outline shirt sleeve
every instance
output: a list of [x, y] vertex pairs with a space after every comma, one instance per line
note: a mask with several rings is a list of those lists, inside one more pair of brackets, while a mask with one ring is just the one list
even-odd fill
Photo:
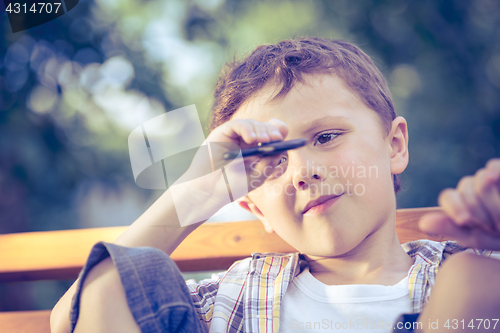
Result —
[[500, 260], [500, 251], [485, 250], [472, 248], [467, 248], [460, 246], [457, 242], [453, 241], [446, 241], [445, 244], [446, 242], [445, 248], [443, 252], [443, 260], [447, 258], [449, 256], [455, 253], [460, 252], [465, 252], [472, 253], [483, 256], [493, 258]]
[[215, 300], [219, 287], [222, 278], [226, 272], [220, 272], [222, 273], [213, 274], [211, 278], [202, 280], [197, 283], [192, 279], [186, 281], [186, 284], [190, 293], [193, 304], [201, 320], [209, 325], [212, 318]]

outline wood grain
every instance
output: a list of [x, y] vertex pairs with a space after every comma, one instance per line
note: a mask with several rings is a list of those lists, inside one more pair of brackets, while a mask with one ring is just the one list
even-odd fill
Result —
[[5, 333], [50, 333], [50, 327], [49, 320], [51, 310], [42, 310], [40, 311], [27, 311], [5, 312], [0, 312], [0, 332]]
[[[71, 279], [76, 278], [84, 263], [93, 244], [99, 241], [112, 242], [124, 231], [125, 227], [102, 228], [9, 234], [0, 235], [0, 282], [40, 280], [45, 279]], [[234, 261], [248, 256], [253, 252], [291, 252], [295, 250], [275, 234], [270, 234], [265, 231], [259, 220], [227, 223], [214, 223], [202, 225], [186, 238], [172, 255], [181, 270], [186, 271], [193, 271], [225, 269]], [[424, 213], [439, 211], [439, 208], [416, 208], [398, 210], [396, 222], [398, 234], [401, 242], [424, 238], [437, 240], [441, 238], [431, 237], [418, 231], [417, 221]]]

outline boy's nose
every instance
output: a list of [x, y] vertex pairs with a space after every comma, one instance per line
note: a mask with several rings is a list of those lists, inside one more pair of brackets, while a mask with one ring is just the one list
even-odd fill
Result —
[[294, 187], [298, 190], [302, 190], [306, 189], [306, 186], [312, 184], [312, 183], [317, 181], [321, 182], [321, 180], [322, 180], [320, 176], [316, 174], [313, 174], [310, 178], [310, 180], [307, 180], [308, 177], [296, 177], [297, 180], [294, 179]]
[[315, 183], [318, 184], [322, 183], [326, 178], [327, 173], [326, 171], [326, 167], [317, 165], [313, 160], [308, 159], [304, 159], [300, 162], [304, 163], [296, 163], [295, 164], [288, 166], [292, 168], [293, 176], [292, 182], [296, 190], [303, 190], [307, 189], [310, 185]]

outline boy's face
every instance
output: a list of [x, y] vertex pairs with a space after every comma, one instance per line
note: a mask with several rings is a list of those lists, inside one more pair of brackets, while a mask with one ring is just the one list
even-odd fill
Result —
[[[402, 173], [408, 162], [406, 123], [402, 117], [397, 117], [388, 136], [383, 130], [379, 116], [369, 108], [334, 75], [311, 75], [306, 78], [307, 84], [298, 83], [282, 100], [270, 101], [275, 91], [274, 87], [266, 89], [253, 98], [247, 101], [238, 109], [233, 118], [249, 118], [264, 122], [276, 118], [285, 122], [289, 130], [287, 140], [307, 137], [308, 143], [304, 147], [284, 153], [281, 163], [263, 185], [250, 193], [240, 205], [255, 214], [262, 220], [268, 231], [274, 230], [286, 241], [300, 252], [315, 256], [338, 256], [353, 250], [366, 239], [381, 241], [394, 235], [395, 199], [392, 174]], [[306, 211], [312, 200], [326, 201]]]

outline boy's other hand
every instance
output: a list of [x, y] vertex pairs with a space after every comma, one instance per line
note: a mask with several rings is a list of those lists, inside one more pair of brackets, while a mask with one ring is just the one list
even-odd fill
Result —
[[424, 216], [419, 223], [419, 228], [424, 232], [431, 234], [438, 234], [457, 241], [463, 246], [481, 249], [500, 250], [500, 159], [491, 159], [484, 168], [478, 170], [474, 176], [463, 177], [459, 182], [456, 189], [445, 189], [439, 194], [438, 202], [445, 213], [435, 213]]

